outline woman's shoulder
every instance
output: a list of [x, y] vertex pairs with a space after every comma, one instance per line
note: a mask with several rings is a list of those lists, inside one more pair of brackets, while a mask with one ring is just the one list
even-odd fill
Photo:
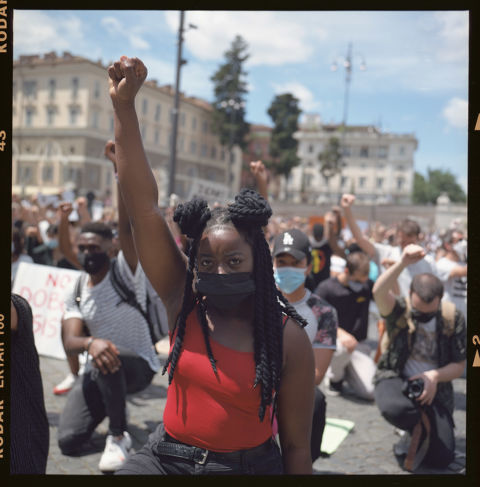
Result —
[[307, 346], [311, 347], [310, 341], [306, 332], [303, 326], [297, 321], [294, 318], [288, 317], [287, 318], [284, 324], [283, 338], [284, 347], [287, 351], [290, 349], [294, 349], [301, 348]]

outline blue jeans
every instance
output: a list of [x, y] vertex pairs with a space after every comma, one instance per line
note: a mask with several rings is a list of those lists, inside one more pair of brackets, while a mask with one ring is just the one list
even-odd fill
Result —
[[116, 471], [114, 475], [220, 475], [224, 474], [235, 475], [277, 475], [283, 473], [282, 457], [278, 446], [272, 438], [268, 449], [262, 455], [241, 455], [241, 460], [215, 459], [214, 455], [207, 455], [205, 463], [199, 458], [195, 460], [189, 460], [158, 453], [156, 446], [163, 441], [171, 441], [166, 434], [163, 427], [163, 423], [160, 423], [156, 430], [150, 436], [146, 445], [130, 458], [126, 462], [120, 469]]

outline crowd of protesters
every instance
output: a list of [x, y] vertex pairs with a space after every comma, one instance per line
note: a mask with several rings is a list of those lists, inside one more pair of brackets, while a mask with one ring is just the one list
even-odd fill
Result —
[[[268, 174], [261, 160], [250, 163], [257, 187], [242, 190], [230, 204], [195, 199], [184, 203], [173, 194], [168, 207], [159, 209], [157, 188], [143, 150], [132, 103], [147, 74], [142, 61], [123, 58], [109, 68], [110, 91], [116, 118], [116, 141], [106, 144], [105, 155], [112, 161], [118, 186], [118, 201], [64, 191], [53, 197], [12, 195], [12, 284], [21, 261], [82, 270], [87, 274], [78, 302], [71, 289], [62, 323], [62, 339], [75, 380], [52, 392], [69, 394], [86, 415], [64, 411], [61, 418], [62, 432], [58, 440], [64, 455], [72, 454], [79, 438], [86, 439], [105, 416], [110, 418], [109, 436], [99, 469], [124, 474], [211, 473], [311, 473], [311, 465], [319, 456], [328, 400], [319, 387], [332, 395], [344, 394], [347, 385], [360, 400], [376, 403], [383, 417], [400, 432], [401, 440], [393, 452], [403, 457], [405, 470], [414, 471], [423, 463], [445, 469], [454, 457], [453, 391], [451, 381], [464, 374], [466, 351], [467, 233], [455, 222], [448, 228], [426, 231], [409, 217], [388, 226], [375, 220], [362, 230], [355, 217], [355, 195], [347, 194], [323, 215], [287, 217], [272, 213], [269, 203]], [[160, 425], [141, 450], [132, 456], [124, 402], [126, 390], [136, 391], [146, 387], [159, 368], [158, 358], [152, 353], [144, 311], [129, 309], [138, 331], [116, 329], [115, 320], [95, 312], [102, 298], [104, 311], [110, 305], [102, 286], [113, 296], [117, 290], [106, 276], [113, 273], [113, 261], [123, 268], [124, 279], [139, 298], [138, 287], [156, 296], [164, 308], [171, 348], [164, 368], [170, 383], [164, 417], [151, 416]], [[123, 347], [130, 348], [126, 358], [130, 358], [136, 335], [145, 338], [133, 356], [146, 372], [143, 383], [130, 385]], [[85, 351], [92, 357], [81, 378], [74, 356]], [[377, 327], [378, 347], [372, 351], [365, 342], [371, 326]], [[118, 456], [113, 460], [104, 456], [113, 451]]]

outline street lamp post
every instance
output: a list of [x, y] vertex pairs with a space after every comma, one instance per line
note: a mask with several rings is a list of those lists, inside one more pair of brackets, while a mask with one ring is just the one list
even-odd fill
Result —
[[[180, 13], [180, 21], [178, 34], [177, 51], [176, 74], [175, 88], [174, 103], [174, 107], [172, 111], [173, 118], [172, 121], [172, 134], [170, 151], [169, 172], [168, 192], [167, 197], [174, 193], [175, 182], [176, 160], [177, 138], [180, 94], [179, 90], [180, 86], [180, 76], [181, 66], [187, 62], [186, 60], [182, 59], [182, 55], [183, 33], [185, 32], [184, 25], [185, 12], [182, 10]], [[194, 24], [189, 24], [188, 28], [197, 28]]]
[[[346, 129], [349, 104], [349, 91], [352, 77], [353, 65], [353, 52], [352, 43], [350, 42], [348, 46], [347, 53], [345, 58], [341, 58], [337, 61], [342, 62], [345, 69], [345, 82], [344, 105], [341, 136], [340, 139], [340, 148], [342, 159], [345, 152], [345, 145]], [[362, 55], [358, 54], [360, 56], [361, 60], [359, 68], [362, 72], [366, 70], [366, 63]], [[331, 70], [335, 72], [338, 70], [338, 63], [335, 59], [331, 66]], [[346, 162], [342, 162], [342, 167], [346, 166]]]

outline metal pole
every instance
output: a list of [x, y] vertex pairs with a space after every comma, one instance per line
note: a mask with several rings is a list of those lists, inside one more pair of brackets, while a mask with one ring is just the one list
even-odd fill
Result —
[[351, 80], [352, 62], [352, 45], [353, 44], [349, 43], [345, 64], [346, 75], [345, 80], [345, 90], [344, 105], [343, 124], [345, 128], [347, 122], [348, 104], [349, 85]]
[[169, 179], [167, 199], [174, 192], [175, 182], [176, 150], [178, 125], [179, 101], [180, 71], [183, 63], [182, 56], [182, 48], [184, 25], [184, 13], [183, 9], [180, 13], [180, 24], [178, 34], [177, 54], [176, 77], [175, 90], [174, 107], [172, 112], [173, 116], [172, 125], [172, 140], [170, 150]]

